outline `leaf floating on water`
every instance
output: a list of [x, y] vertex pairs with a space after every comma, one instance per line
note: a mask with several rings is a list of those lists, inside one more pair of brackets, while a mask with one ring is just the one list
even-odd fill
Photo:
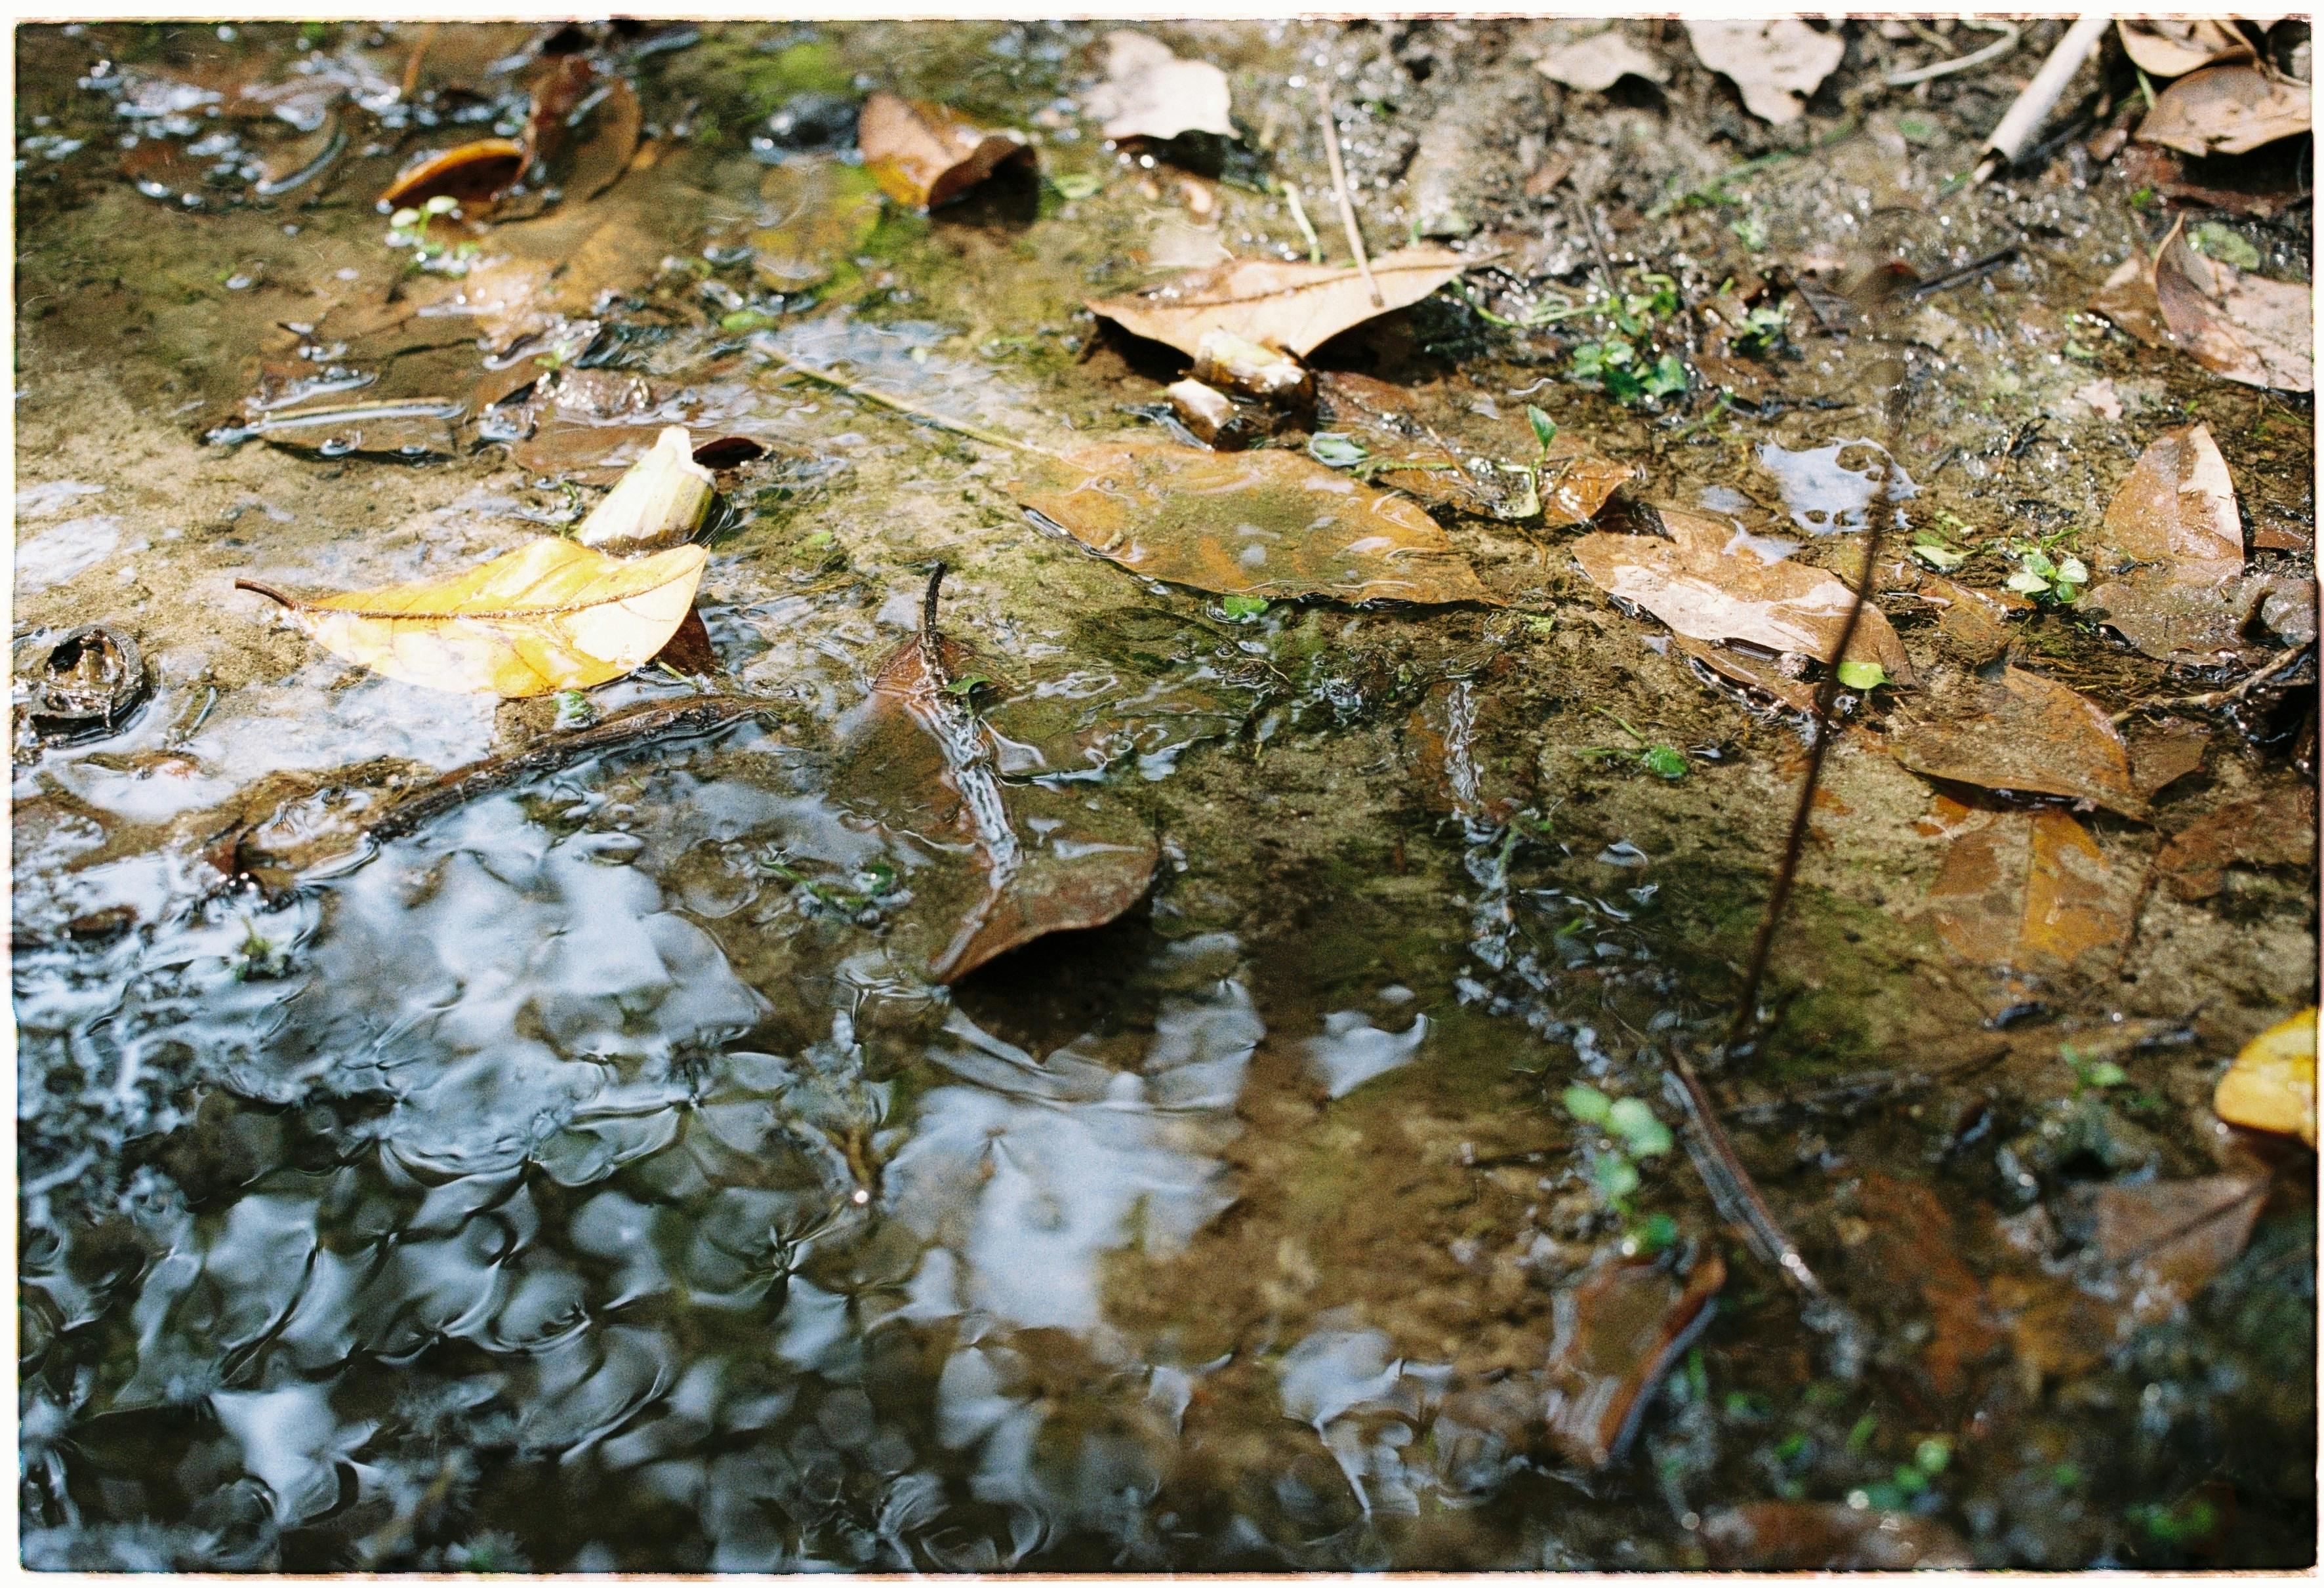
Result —
[[1087, 308], [1139, 336], [1165, 343], [1192, 356], [1199, 353], [1204, 333], [1218, 329], [1304, 357], [1332, 337], [1393, 309], [1417, 302], [1462, 272], [1469, 261], [1443, 249], [1417, 247], [1397, 250], [1370, 262], [1382, 300], [1376, 304], [1364, 277], [1354, 269], [1259, 259], [1238, 259], [1130, 294], [1087, 301]]
[[878, 91], [864, 103], [858, 126], [858, 139], [866, 167], [884, 191], [899, 204], [925, 212], [951, 202], [1008, 162], [1033, 164], [1035, 152], [1020, 135], [1011, 131], [988, 131], [943, 106]]
[[1231, 92], [1226, 74], [1213, 64], [1180, 58], [1160, 41], [1137, 32], [1123, 30], [1105, 34], [1107, 78], [1083, 98], [1085, 114], [1102, 122], [1105, 139], [1147, 138], [1167, 141], [1193, 132], [1231, 138], [1237, 136], [1231, 117]]
[[[1731, 524], [1666, 507], [1659, 514], [1667, 537], [1596, 532], [1574, 544], [1574, 555], [1590, 580], [1610, 595], [1645, 608], [1681, 634], [1707, 642], [1742, 642], [1778, 654], [1798, 654], [1830, 663], [1854, 596], [1852, 589], [1831, 573], [1788, 560], [1768, 563], [1748, 549], [1729, 550], [1738, 533]], [[1881, 612], [1866, 605], [1844, 659], [1877, 664], [1890, 679], [1909, 685], [1916, 676], [1901, 642]]]
[[332, 653], [401, 681], [451, 691], [521, 697], [606, 683], [645, 663], [669, 642], [690, 610], [707, 558], [701, 547], [682, 547], [639, 559], [622, 560], [561, 540], [542, 538], [454, 577], [311, 599], [297, 597], [251, 580], [235, 583], [283, 605], [295, 623]]
[[2307, 285], [2275, 282], [2201, 256], [2187, 243], [2182, 220], [2170, 234], [2155, 263], [2153, 279], [2161, 316], [2178, 345], [2204, 367], [2239, 383], [2282, 391], [2312, 392], [2313, 293]]
[[1221, 455], [1156, 442], [1111, 442], [1080, 448], [1010, 485], [1019, 503], [1093, 550], [1139, 575], [1217, 594], [1285, 598], [1320, 597], [1349, 602], [1397, 601], [1417, 605], [1499, 604], [1426, 512], [1406, 499], [1370, 489], [1304, 456], [1277, 449]]
[[2136, 139], [2198, 156], [2246, 153], [2277, 140], [2301, 135], [2311, 131], [2313, 90], [2310, 85], [2293, 82], [2251, 65], [2224, 65], [2196, 72], [2165, 88], [2136, 130]]
[[2146, 17], [2117, 21], [2117, 32], [2126, 52], [2137, 67], [2153, 78], [2178, 78], [2219, 60], [2253, 55], [2253, 46], [2227, 20], [2203, 17]]
[[[895, 935], [904, 952], [924, 956], [930, 978], [949, 985], [1005, 952], [1053, 932], [1095, 928], [1116, 919], [1144, 897], [1159, 860], [1158, 843], [1131, 811], [1101, 806], [1085, 793], [1002, 783], [994, 736], [972, 704], [973, 693], [1008, 694], [974, 652], [925, 628], [882, 660], [867, 701], [842, 731], [847, 745], [839, 787], [889, 830], [917, 838], [933, 851], [904, 877], [914, 897]], [[978, 691], [956, 690], [953, 685], [974, 678], [984, 681]], [[950, 857], [965, 848], [972, 863], [964, 866]]]
[[2216, 1086], [2213, 1111], [2230, 1124], [2282, 1134], [2296, 1134], [2312, 1149], [2318, 1142], [2316, 1089], [2318, 1010], [2312, 1006], [2267, 1029], [2246, 1045]]
[[601, 550], [626, 552], [651, 549], [688, 540], [700, 527], [708, 512], [716, 485], [709, 470], [695, 462], [690, 435], [683, 426], [663, 427], [647, 455], [632, 466], [574, 531], [576, 541]]
[[490, 204], [516, 181], [527, 161], [526, 146], [514, 140], [498, 137], [483, 139], [424, 157], [406, 169], [381, 193], [381, 202], [400, 207], [417, 207], [438, 196], [450, 197], [465, 206], [480, 207]]
[[2104, 710], [2078, 691], [2041, 675], [2010, 666], [1997, 684], [1955, 674], [1931, 694], [1926, 719], [1903, 726], [1891, 736], [1891, 749], [1900, 763], [1923, 776], [1987, 788], [2086, 799], [2135, 819], [2145, 820], [2148, 812], [2133, 782], [2126, 745]]
[[1766, 21], [1691, 21], [1685, 23], [1694, 52], [1702, 63], [1734, 81], [1748, 111], [1769, 124], [1783, 125], [1800, 119], [1807, 98], [1840, 64], [1847, 48], [1840, 33], [1821, 32], [1795, 18]]
[[769, 206], [770, 223], [749, 235], [754, 274], [770, 288], [781, 292], [800, 292], [826, 282], [867, 245], [881, 214], [881, 183], [862, 168], [825, 161], [799, 159], [771, 168], [761, 180], [761, 195]]

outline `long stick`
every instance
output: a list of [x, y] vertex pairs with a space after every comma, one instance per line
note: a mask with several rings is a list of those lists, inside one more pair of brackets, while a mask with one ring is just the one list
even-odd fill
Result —
[[918, 406], [904, 400], [793, 360], [779, 353], [774, 353], [775, 361], [783, 367], [847, 393], [938, 427], [991, 445], [1051, 457], [1058, 456], [1049, 449], [982, 429]]
[[1983, 184], [2004, 164], [2016, 160], [2062, 96], [2066, 87], [2114, 23], [2112, 16], [2082, 16], [2068, 30], [1987, 141], [1986, 152], [1976, 170], [1971, 185]]
[[1837, 642], [1826, 661], [1828, 670], [1815, 695], [1808, 760], [1781, 863], [1748, 958], [1742, 992], [1725, 1046], [1729, 1054], [1739, 1048], [1756, 1023], [1757, 1001], [1772, 947], [1803, 855], [1821, 768], [1831, 735], [1829, 719], [1840, 688], [1839, 673], [1876, 578], [1876, 560], [1888, 516], [1896, 511], [1895, 487], [1904, 377], [1900, 374], [1888, 402], [1888, 466], [1884, 475], [1883, 513], [1873, 515], [1868, 525], [1858, 578]]
[[1384, 307], [1384, 299], [1370, 263], [1354, 210], [1343, 165], [1334, 115], [1327, 86], [1320, 76], [1315, 86], [1323, 114], [1323, 125], [1330, 169], [1333, 176], [1342, 221], [1360, 272], [1368, 287], [1373, 306]]
[[1741, 1232], [1761, 1259], [1778, 1268], [1794, 1287], [1812, 1298], [1824, 1298], [1824, 1288], [1780, 1224], [1739, 1159], [1717, 1117], [1714, 1103], [1684, 1053], [1674, 1048], [1671, 1069], [1665, 1073], [1666, 1091], [1683, 1111], [1689, 1124], [1689, 1153], [1721, 1215]]

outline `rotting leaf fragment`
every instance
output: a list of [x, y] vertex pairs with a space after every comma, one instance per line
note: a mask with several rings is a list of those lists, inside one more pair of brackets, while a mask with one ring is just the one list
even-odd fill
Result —
[[1370, 262], [1381, 296], [1376, 304], [1363, 275], [1355, 269], [1260, 259], [1238, 259], [1130, 294], [1087, 301], [1087, 308], [1137, 335], [1165, 343], [1191, 356], [1198, 354], [1205, 333], [1218, 329], [1304, 357], [1331, 337], [1384, 313], [1417, 302], [1463, 272], [1469, 261], [1440, 248], [1416, 247], [1397, 250]]
[[986, 130], [944, 106], [880, 92], [866, 100], [858, 125], [858, 139], [866, 166], [882, 189], [899, 205], [924, 212], [957, 199], [1007, 163], [1033, 164], [1033, 148], [1016, 132]]

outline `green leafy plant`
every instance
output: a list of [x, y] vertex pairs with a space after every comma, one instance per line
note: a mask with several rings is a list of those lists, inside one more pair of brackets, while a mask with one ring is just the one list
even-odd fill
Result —
[[1371, 457], [1369, 449], [1351, 437], [1335, 432], [1320, 432], [1311, 437], [1307, 449], [1310, 456], [1319, 462], [1334, 468], [1353, 468], [1366, 462]]
[[1779, 345], [1788, 327], [1788, 302], [1775, 305], [1762, 304], [1749, 309], [1742, 325], [1732, 334], [1731, 344], [1739, 352], [1750, 356], [1766, 357]]
[[450, 244], [429, 235], [430, 224], [440, 217], [459, 218], [458, 201], [442, 193], [428, 199], [423, 207], [397, 208], [390, 217], [389, 246], [411, 250], [408, 268], [456, 276], [464, 275], [481, 251], [479, 245], [470, 239]]
[[1636, 747], [1589, 747], [1579, 752], [1587, 758], [1611, 757], [1631, 761], [1646, 772], [1674, 781], [1687, 775], [1688, 762], [1683, 752], [1669, 744], [1651, 742], [1625, 720], [1600, 706], [1596, 713], [1610, 719], [1635, 741]]
[[2004, 549], [2016, 567], [2005, 582], [2006, 587], [2049, 605], [2070, 606], [2079, 599], [2090, 576], [2080, 559], [2069, 553], [2052, 557], [2050, 547], [2041, 543], [2012, 542]]
[[1535, 405], [1526, 404], [1526, 411], [1529, 424], [1535, 435], [1543, 457], [1546, 457], [1549, 449], [1558, 432], [1558, 425], [1545, 411]]
[[1269, 602], [1265, 598], [1252, 596], [1230, 594], [1222, 598], [1222, 608], [1226, 617], [1232, 621], [1241, 622], [1255, 618], [1264, 614], [1268, 609]]
[[1560, 1101], [1577, 1122], [1601, 1129], [1614, 1142], [1590, 1148], [1591, 1183], [1607, 1207], [1625, 1221], [1624, 1251], [1631, 1255], [1655, 1255], [1676, 1242], [1680, 1233], [1675, 1221], [1665, 1214], [1635, 1218], [1628, 1201], [1643, 1182], [1636, 1159], [1666, 1156], [1675, 1144], [1670, 1131], [1642, 1100], [1628, 1097], [1617, 1099], [1587, 1084], [1578, 1083], [1566, 1086]]
[[2205, 221], [2190, 228], [2190, 236], [2193, 246], [2206, 256], [2242, 270], [2257, 270], [2262, 263], [2262, 256], [2257, 247], [2241, 234], [2218, 221]]

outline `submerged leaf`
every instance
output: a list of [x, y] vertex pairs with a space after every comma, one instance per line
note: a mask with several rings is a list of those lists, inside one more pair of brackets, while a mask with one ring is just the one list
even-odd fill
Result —
[[2162, 319], [2178, 345], [2206, 368], [2239, 383], [2282, 391], [2313, 391], [2313, 293], [2308, 285], [2280, 282], [2201, 256], [2187, 242], [2181, 222], [2166, 240], [2154, 265], [2153, 281]]
[[882, 189], [899, 205], [924, 211], [952, 202], [1007, 162], [1033, 163], [1035, 152], [1020, 135], [1011, 131], [987, 131], [944, 106], [878, 92], [866, 100], [858, 125], [858, 139], [865, 164]]
[[526, 146], [514, 140], [496, 137], [483, 139], [424, 157], [404, 170], [380, 196], [383, 204], [417, 207], [438, 196], [449, 197], [468, 207], [486, 206], [516, 181], [527, 161]]
[[[1432, 506], [1451, 506], [1502, 518], [1539, 516], [1544, 527], [1574, 527], [1591, 522], [1612, 494], [1637, 471], [1603, 456], [1572, 435], [1561, 433], [1546, 414], [1528, 405], [1528, 421], [1540, 459], [1530, 472], [1513, 465], [1474, 466], [1421, 419], [1411, 392], [1369, 376], [1325, 371], [1317, 376], [1318, 420], [1360, 432], [1365, 447], [1377, 456], [1369, 479], [1400, 490]], [[1510, 489], [1512, 479], [1532, 491]]]
[[1077, 449], [1010, 486], [1019, 503], [1101, 555], [1139, 575], [1218, 594], [1439, 605], [1463, 602], [1499, 604], [1427, 514], [1408, 500], [1370, 489], [1302, 455], [1274, 449], [1223, 455], [1159, 443], [1127, 441], [1093, 444]]
[[2086, 799], [2135, 819], [2146, 819], [2146, 807], [2133, 783], [2126, 745], [2104, 710], [2078, 691], [2039, 674], [2010, 666], [1995, 684], [1972, 676], [1950, 678], [1930, 697], [1928, 719], [1901, 726], [1890, 738], [1897, 762], [1923, 776], [1989, 788]]
[[[1591, 581], [1616, 597], [1643, 607], [1683, 635], [1708, 642], [1740, 641], [1779, 654], [1800, 654], [1830, 663], [1854, 596], [1849, 586], [1829, 572], [1788, 560], [1768, 563], [1748, 549], [1729, 550], [1738, 533], [1731, 524], [1665, 507], [1659, 515], [1668, 538], [1597, 531], [1574, 543], [1574, 555]], [[1843, 660], [1877, 664], [1890, 679], [1910, 685], [1915, 673], [1893, 629], [1877, 607], [1867, 603]]]
[[1167, 45], [1147, 34], [1122, 29], [1105, 34], [1107, 78], [1084, 97], [1084, 110], [1101, 123], [1103, 138], [1115, 141], [1139, 137], [1167, 141], [1189, 133], [1204, 133], [1231, 139], [1236, 135], [1231, 117], [1231, 96], [1227, 75], [1213, 64], [1179, 58]]
[[2230, 1124], [2282, 1134], [2296, 1134], [2312, 1149], [2318, 1142], [2316, 1088], [2318, 1011], [2313, 1006], [2268, 1029], [2246, 1045], [2216, 1086], [2213, 1111]]
[[1619, 1456], [1634, 1432], [1647, 1399], [1665, 1371], [1702, 1325], [1726, 1275], [1722, 1260], [1706, 1248], [1683, 1284], [1658, 1263], [1612, 1261], [1589, 1273], [1560, 1301], [1557, 1333], [1550, 1350], [1550, 1387], [1544, 1409], [1550, 1440], [1565, 1458], [1589, 1470], [1603, 1470]]
[[2284, 79], [2253, 65], [2236, 64], [2214, 67], [2181, 78], [2163, 90], [2136, 131], [2136, 139], [2198, 156], [2245, 153], [2277, 140], [2304, 134], [2311, 131], [2311, 87]]
[[250, 580], [235, 583], [282, 604], [295, 623], [333, 653], [401, 681], [440, 689], [520, 697], [607, 683], [649, 660], [669, 641], [690, 610], [707, 556], [700, 547], [682, 547], [635, 560], [623, 560], [560, 540], [543, 537], [457, 577], [323, 597], [301, 599]]
[[1847, 48], [1840, 33], [1821, 32], [1796, 17], [1764, 21], [1722, 20], [1689, 21], [1685, 24], [1693, 51], [1703, 64], [1734, 81], [1748, 111], [1773, 125], [1788, 125], [1802, 116], [1805, 100], [1840, 64]]
[[2082, 824], [2064, 810], [1972, 812], [1952, 806], [1954, 836], [1929, 896], [1931, 919], [1941, 938], [1967, 962], [2045, 977], [2102, 972], [2129, 932], [2139, 899], [2138, 871], [2109, 854]]
[[2142, 651], [2165, 660], [2212, 662], [2243, 649], [2239, 632], [2255, 600], [2245, 589], [2243, 539], [2232, 479], [2207, 426], [2200, 424], [2164, 433], [2149, 446], [2109, 503], [2101, 531], [2106, 543], [2141, 565], [2089, 590], [2084, 601]]
[[1760, 1501], [1707, 1515], [1700, 1527], [1703, 1546], [1713, 1570], [1731, 1572], [1800, 1573], [1967, 1569], [1978, 1564], [1965, 1543], [1950, 1528], [1932, 1519], [1832, 1502]]
[[[1003, 783], [994, 735], [971, 703], [976, 692], [1006, 693], [966, 648], [924, 630], [882, 660], [867, 700], [843, 730], [847, 747], [839, 788], [885, 827], [929, 846], [905, 875], [914, 898], [895, 934], [903, 953], [925, 960], [927, 975], [943, 984], [956, 982], [992, 958], [1049, 933], [1102, 926], [1135, 905], [1149, 887], [1160, 854], [1153, 834], [1126, 808], [1108, 808], [1085, 794]], [[974, 677], [983, 689], [954, 689]]]
[[1219, 328], [1303, 357], [1329, 338], [1378, 316], [1418, 301], [1459, 275], [1469, 262], [1443, 249], [1418, 247], [1397, 250], [1370, 262], [1382, 300], [1376, 304], [1364, 277], [1354, 269], [1259, 259], [1238, 259], [1130, 294], [1087, 301], [1087, 308], [1132, 332], [1195, 355], [1205, 333]]
[[2227, 869], [2233, 865], [2305, 869], [2313, 865], [2316, 851], [2314, 796], [2304, 787], [2293, 796], [2263, 795], [2227, 802], [2172, 837], [2155, 857], [2155, 871], [2174, 896], [2191, 902], [2217, 895], [2225, 886]]

